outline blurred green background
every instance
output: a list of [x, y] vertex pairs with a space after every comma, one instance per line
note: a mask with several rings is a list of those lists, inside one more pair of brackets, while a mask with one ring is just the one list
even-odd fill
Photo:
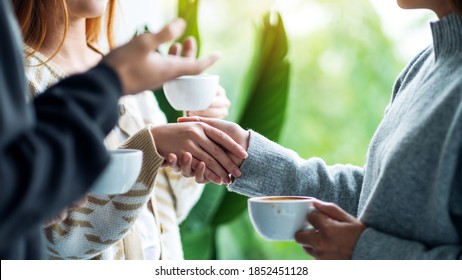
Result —
[[[209, 71], [220, 75], [222, 84], [233, 104], [229, 119], [267, 135], [281, 144], [296, 151], [303, 157], [322, 157], [328, 164], [341, 163], [364, 165], [369, 141], [382, 117], [389, 99], [394, 80], [405, 64], [405, 58], [396, 46], [400, 44], [385, 31], [382, 19], [377, 12], [377, 1], [354, 0], [291, 0], [281, 5], [290, 6], [278, 21], [278, 13], [266, 13], [280, 5], [282, 1], [268, 0], [251, 1], [243, 0], [179, 0], [179, 15], [189, 17], [191, 34], [200, 35], [202, 55], [220, 50], [222, 59]], [[263, 240], [253, 229], [246, 210], [246, 198], [228, 193], [223, 186], [208, 185], [201, 199], [181, 228], [186, 259], [309, 259], [300, 246], [292, 242], [271, 242]], [[423, 15], [415, 21], [415, 25], [424, 24], [429, 15]], [[191, 9], [185, 9], [184, 5], [193, 5]], [[183, 14], [193, 10], [195, 15]]]

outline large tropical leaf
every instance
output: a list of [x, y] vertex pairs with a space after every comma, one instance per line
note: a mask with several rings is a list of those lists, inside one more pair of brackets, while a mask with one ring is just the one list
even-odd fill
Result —
[[[284, 118], [289, 90], [289, 71], [290, 67], [287, 57], [288, 45], [286, 35], [281, 16], [277, 13], [273, 14], [268, 13], [264, 16], [263, 23], [257, 30], [257, 34], [253, 58], [242, 93], [243, 104], [242, 115], [239, 122], [244, 126], [252, 128], [273, 140], [277, 140], [284, 123]], [[205, 189], [202, 197], [190, 213], [186, 221], [182, 224], [181, 229], [186, 258], [202, 258], [206, 256], [205, 251], [209, 253], [208, 258], [214, 258], [219, 255], [219, 248], [215, 248], [217, 242], [216, 235], [216, 228], [233, 220], [244, 212], [247, 207], [247, 198], [235, 193], [227, 192], [224, 188], [209, 184]], [[213, 235], [208, 234], [211, 225]], [[199, 248], [202, 252], [190, 252]], [[198, 248], [197, 244], [202, 244]]]
[[207, 184], [199, 200], [189, 214], [187, 218], [180, 226], [180, 230], [182, 238], [182, 243], [185, 255], [185, 259], [205, 260], [214, 259], [216, 254], [215, 245], [215, 241], [216, 227], [211, 223], [217, 211], [217, 209], [221, 207], [221, 202], [226, 191], [222, 186], [218, 186], [214, 184]]
[[[186, 37], [191, 36], [195, 37], [197, 42], [198, 56], [200, 51], [201, 45], [201, 41], [198, 26], [198, 12], [199, 0], [179, 0], [178, 7], [178, 17], [183, 18], [187, 22], [187, 26], [185, 31], [183, 35], [178, 39], [178, 42], [183, 42]], [[167, 100], [164, 93], [162, 88], [154, 91], [157, 100], [161, 109], [165, 114], [167, 118], [168, 122], [176, 122], [177, 118], [181, 116], [182, 112], [174, 110]]]
[[198, 14], [199, 0], [179, 0], [178, 7], [178, 17], [183, 18], [187, 22], [187, 26], [184, 34], [180, 37], [178, 41], [181, 42], [188, 36], [192, 36], [196, 38], [198, 46], [198, 52], [197, 54], [199, 57], [201, 45], [201, 39], [199, 35], [198, 22]]
[[[272, 140], [277, 141], [280, 135], [284, 122], [289, 91], [290, 64], [287, 58], [288, 48], [288, 42], [282, 18], [279, 13], [268, 13], [264, 16], [263, 23], [263, 28], [258, 31], [255, 47], [254, 61], [248, 73], [247, 85], [248, 89], [243, 97], [246, 98], [246, 104], [239, 122], [242, 127], [251, 128]], [[215, 225], [226, 223], [240, 215], [247, 207], [247, 198], [235, 193], [227, 192], [224, 197], [220, 207], [213, 221]]]
[[182, 231], [182, 243], [184, 250], [184, 258], [192, 260], [208, 260], [214, 257], [215, 251], [215, 245], [214, 240], [215, 230], [210, 226], [206, 226], [199, 229], [186, 231]]

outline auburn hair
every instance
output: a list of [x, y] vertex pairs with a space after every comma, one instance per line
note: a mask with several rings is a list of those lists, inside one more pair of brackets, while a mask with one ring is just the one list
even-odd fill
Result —
[[[24, 42], [35, 50], [40, 49], [45, 39], [47, 31], [47, 24], [46, 20], [47, 12], [51, 7], [45, 7], [44, 0], [12, 0], [12, 2], [17, 19], [24, 38]], [[94, 18], [86, 19], [86, 35], [87, 43], [94, 46], [97, 45], [99, 37], [101, 33], [102, 22], [104, 15]], [[113, 31], [115, 16], [116, 0], [109, 0], [106, 12], [106, 35], [109, 48], [113, 49], [115, 45]], [[61, 42], [58, 48], [49, 59], [50, 60], [60, 51], [67, 35], [69, 20], [69, 11], [65, 0], [54, 0], [56, 5], [57, 3], [62, 10], [64, 17], [64, 30]], [[33, 53], [27, 54], [32, 55]]]

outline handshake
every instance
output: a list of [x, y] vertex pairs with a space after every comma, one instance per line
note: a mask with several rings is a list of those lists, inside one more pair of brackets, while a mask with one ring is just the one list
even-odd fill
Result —
[[246, 151], [248, 147], [249, 139], [249, 132], [234, 123], [222, 120], [200, 117], [184, 117], [178, 119], [178, 124], [169, 124], [158, 126], [152, 129], [152, 133], [155, 140], [158, 153], [165, 158], [164, 165], [172, 167], [175, 171], [181, 171], [182, 175], [186, 177], [195, 177], [196, 182], [201, 183], [213, 182], [217, 184], [231, 184], [231, 176], [236, 177], [241, 177], [240, 167], [243, 161], [248, 155]]
[[[238, 178], [241, 174], [239, 168], [242, 162], [247, 156], [247, 151], [249, 133], [236, 124], [216, 119], [197, 117], [179, 118], [179, 123], [155, 126], [151, 130], [158, 153], [165, 158], [164, 166], [170, 166], [187, 177], [194, 177], [198, 183], [213, 182], [219, 184], [231, 182], [230, 175]], [[127, 44], [114, 50], [102, 60], [114, 69], [120, 78], [124, 95], [137, 93], [148, 88], [156, 88], [161, 86], [164, 82], [183, 75], [196, 75], [202, 72], [217, 60], [219, 56], [213, 55], [201, 60], [196, 60], [197, 48], [194, 38], [188, 38], [183, 45], [175, 44], [170, 48], [168, 56], [162, 56], [153, 51], [162, 43], [176, 39], [183, 33], [186, 24], [181, 20], [176, 20], [156, 34], [147, 33], [139, 36]], [[223, 89], [219, 87], [215, 102], [204, 116], [216, 118], [226, 116], [229, 103]], [[226, 113], [219, 112], [225, 108]]]

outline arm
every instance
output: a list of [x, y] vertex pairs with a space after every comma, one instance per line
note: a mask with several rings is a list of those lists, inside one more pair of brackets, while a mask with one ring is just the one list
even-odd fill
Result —
[[104, 136], [115, 124], [117, 117], [117, 107], [116, 102], [122, 90], [127, 94], [160, 86], [164, 81], [186, 74], [198, 74], [218, 59], [215, 55], [200, 61], [174, 57], [162, 57], [154, 52], [158, 45], [182, 35], [185, 25], [183, 21], [175, 21], [157, 34], [145, 34], [116, 49], [104, 58], [104, 64], [110, 66], [114, 71], [102, 64], [85, 74], [70, 78], [54, 87], [34, 102], [36, 113], [32, 105], [25, 104], [27, 94], [22, 57], [20, 33], [11, 7], [7, 1], [1, 1], [0, 6], [0, 37], [3, 41], [0, 45], [0, 183], [0, 237], [3, 242], [0, 246], [0, 251], [8, 249], [10, 243], [17, 243], [22, 237], [39, 228], [43, 222], [82, 196], [90, 186], [108, 162], [109, 157], [102, 143]]
[[[306, 160], [302, 159], [294, 152], [279, 145], [252, 131], [246, 131], [235, 123], [199, 117], [178, 118], [179, 123], [197, 121], [205, 123], [222, 131], [247, 150], [249, 156], [241, 163], [241, 177], [237, 178], [233, 184], [229, 185], [229, 189], [247, 196], [278, 195], [299, 195], [310, 196], [327, 201], [332, 201], [340, 205], [351, 214], [356, 215], [363, 179], [364, 169], [349, 165], [341, 165], [327, 166], [321, 159], [313, 158]], [[184, 165], [179, 158], [179, 166]]]
[[136, 183], [130, 191], [124, 194], [106, 197], [89, 195], [89, 202], [84, 206], [69, 212], [69, 217], [64, 221], [46, 229], [50, 257], [69, 259], [91, 259], [124, 237], [125, 233], [129, 231], [149, 199], [153, 188], [156, 177], [163, 160], [157, 153], [150, 127], [147, 127], [131, 137], [122, 144], [120, 148], [138, 149], [143, 151], [143, 162], [141, 171]]
[[32, 229], [40, 227], [42, 222], [51, 217], [73, 202], [81, 198], [108, 162], [109, 157], [103, 144], [104, 135], [115, 125], [117, 118], [117, 100], [121, 91], [120, 83], [114, 72], [106, 66], [100, 65], [87, 73], [72, 77], [56, 85], [34, 101], [33, 106], [28, 106], [24, 101], [26, 94], [24, 78], [20, 79], [21, 85], [17, 84], [18, 78], [9, 76], [11, 65], [7, 63], [1, 63], [0, 75], [5, 82], [1, 89], [1, 124], [0, 161], [1, 187], [0, 206], [0, 237], [4, 244], [26, 234]]
[[297, 195], [312, 196], [325, 201], [332, 201], [340, 205], [350, 213], [356, 214], [363, 179], [364, 169], [349, 165], [340, 165], [328, 166], [319, 158], [302, 159], [296, 153], [277, 144], [252, 131], [251, 130], [248, 150], [249, 156], [241, 165], [242, 176], [229, 186], [230, 190], [249, 196], [274, 195]]

